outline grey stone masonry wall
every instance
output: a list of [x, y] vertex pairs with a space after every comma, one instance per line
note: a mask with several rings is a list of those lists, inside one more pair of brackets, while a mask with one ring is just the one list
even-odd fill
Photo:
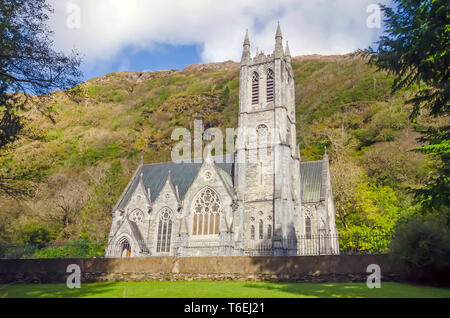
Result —
[[159, 280], [178, 281], [202, 280], [269, 281], [314, 282], [337, 282], [366, 281], [368, 275], [366, 271], [368, 264], [377, 264], [381, 267], [382, 281], [397, 280], [398, 276], [388, 259], [387, 255], [336, 255], [338, 256], [268, 257], [206, 257], [186, 258], [162, 257], [140, 258], [74, 259], [22, 260], [0, 260], [0, 283], [65, 283], [67, 276], [66, 269], [69, 264], [79, 264], [82, 274], [82, 282], [109, 281], [144, 281]]

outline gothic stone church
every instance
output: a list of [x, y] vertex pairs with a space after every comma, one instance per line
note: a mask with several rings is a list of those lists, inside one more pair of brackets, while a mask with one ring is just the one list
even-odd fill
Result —
[[294, 77], [288, 43], [283, 50], [281, 30], [278, 24], [275, 39], [275, 48], [273, 54], [266, 55], [260, 52], [251, 58], [248, 32], [245, 37], [240, 68], [240, 86], [239, 127], [255, 130], [260, 137], [275, 131], [277, 136], [265, 144], [268, 157], [263, 160], [252, 157], [256, 148], [262, 146], [253, 139], [238, 133], [234, 153], [220, 157], [208, 155], [201, 162], [179, 163], [140, 164], [112, 212], [113, 217], [106, 257], [196, 256], [283, 255], [339, 254], [335, 221], [335, 214], [328, 157], [325, 153], [323, 160], [311, 162], [301, 162], [299, 148], [296, 143], [295, 97]]

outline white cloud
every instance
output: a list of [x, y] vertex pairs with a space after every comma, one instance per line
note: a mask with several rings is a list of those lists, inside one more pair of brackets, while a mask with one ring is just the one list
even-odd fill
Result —
[[[84, 54], [88, 63], [96, 63], [115, 57], [118, 52], [125, 47], [148, 50], [155, 49], [159, 43], [180, 45], [187, 44], [196, 44], [202, 47], [201, 57], [204, 62], [221, 61], [232, 59], [236, 61], [240, 59], [245, 28], [248, 28], [253, 52], [257, 47], [267, 53], [273, 50], [276, 22], [280, 21], [284, 39], [288, 39], [292, 55], [313, 54], [339, 54], [351, 52], [358, 48], [366, 47], [375, 41], [381, 30], [367, 28], [366, 21], [368, 14], [366, 10], [368, 5], [380, 1], [368, 0], [231, 0], [223, 1], [207, 0], [49, 0], [55, 9], [55, 14], [51, 21], [57, 47], [66, 51], [74, 47]], [[66, 11], [67, 5], [72, 3], [80, 6], [80, 29], [69, 29], [66, 22], [69, 16]]]

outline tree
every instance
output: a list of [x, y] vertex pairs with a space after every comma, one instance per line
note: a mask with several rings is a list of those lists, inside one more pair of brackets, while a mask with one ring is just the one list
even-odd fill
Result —
[[89, 197], [89, 199], [81, 213], [81, 224], [82, 222], [81, 236], [83, 239], [94, 240], [104, 240], [106, 239], [105, 235], [111, 226], [110, 219], [111, 208], [116, 203], [121, 193], [121, 189], [126, 185], [127, 179], [124, 174], [123, 167], [120, 160], [115, 160], [106, 172], [104, 176], [95, 187], [93, 192]]
[[[24, 127], [24, 119], [21, 114], [30, 101], [30, 95], [42, 95], [57, 89], [64, 89], [74, 86], [82, 75], [79, 69], [81, 62], [80, 54], [74, 51], [68, 56], [53, 49], [52, 31], [48, 28], [46, 24], [53, 9], [43, 0], [0, 0], [0, 153], [20, 137]], [[13, 185], [15, 180], [11, 180], [9, 175], [0, 176], [0, 192], [13, 196], [24, 194], [21, 190]]]
[[438, 142], [434, 142], [431, 140], [430, 144], [425, 146], [416, 148], [416, 150], [423, 152], [427, 156], [435, 159], [434, 164], [435, 169], [430, 173], [425, 185], [416, 191], [416, 197], [427, 211], [434, 211], [447, 219], [447, 225], [450, 225], [450, 163], [450, 140], [447, 132], [447, 136], [443, 138], [436, 134]]
[[[413, 121], [423, 110], [434, 116], [448, 116], [450, 91], [449, 77], [450, 69], [450, 12], [447, 0], [394, 0], [395, 7], [381, 6], [385, 16], [386, 31], [377, 43], [379, 47], [366, 49], [364, 53], [370, 55], [370, 63], [377, 65], [379, 69], [385, 70], [394, 75], [393, 91], [414, 86], [419, 87], [413, 98], [408, 101], [414, 105], [411, 115]], [[450, 179], [448, 175], [450, 154], [449, 139], [449, 124], [444, 126], [430, 128], [420, 141], [425, 142], [425, 147], [414, 148], [415, 150], [427, 153], [435, 160], [435, 171], [430, 176], [424, 187], [415, 192], [417, 201], [421, 203], [425, 210], [448, 211], [450, 204]]]
[[396, 227], [396, 231], [391, 247], [391, 258], [395, 266], [400, 269], [404, 277], [416, 283], [430, 283], [434, 285], [447, 286], [450, 284], [450, 232], [448, 227], [437, 219], [428, 217], [424, 220], [420, 220], [407, 218], [401, 222]]
[[386, 70], [395, 76], [393, 87], [394, 91], [417, 84], [424, 84], [425, 86], [419, 90], [411, 101], [415, 106], [412, 116], [417, 115], [421, 106], [426, 106], [433, 115], [448, 114], [450, 90], [449, 79], [450, 52], [448, 51], [450, 46], [450, 12], [447, 0], [393, 0], [397, 8], [391, 8], [387, 6], [381, 6], [385, 16], [386, 32], [377, 43], [378, 49], [369, 48], [367, 52], [372, 54], [371, 61], [381, 69]]

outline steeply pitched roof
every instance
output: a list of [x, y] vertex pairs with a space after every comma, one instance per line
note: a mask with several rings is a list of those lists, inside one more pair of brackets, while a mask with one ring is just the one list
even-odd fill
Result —
[[[171, 172], [171, 178], [174, 186], [178, 186], [178, 190], [181, 201], [182, 200], [198, 173], [203, 163], [182, 163], [166, 162], [168, 163], [163, 163], [143, 165], [136, 174], [130, 185], [123, 196], [118, 206], [119, 209], [124, 208], [128, 202], [139, 183], [140, 177], [142, 173], [142, 182], [146, 189], [150, 188], [151, 198], [151, 202], [155, 201], [167, 180], [169, 169]], [[219, 170], [219, 171], [226, 181], [232, 187], [232, 183], [233, 155], [226, 155], [220, 164], [218, 156], [213, 157]]]
[[322, 192], [326, 190], [322, 187], [323, 179], [323, 170], [324, 160], [319, 160], [321, 161], [303, 162], [300, 163], [301, 182], [302, 202], [306, 203], [319, 202], [325, 196]]
[[[137, 172], [129, 187], [124, 194], [117, 208], [121, 209], [125, 207], [139, 183], [140, 176], [142, 172], [142, 182], [146, 189], [150, 188], [152, 202], [156, 200], [164, 185], [167, 180], [169, 169], [171, 172], [171, 178], [174, 186], [178, 186], [179, 197], [182, 201], [186, 193], [200, 170], [202, 163], [180, 163], [168, 162], [163, 163], [143, 165]], [[307, 203], [320, 202], [325, 196], [326, 187], [322, 185], [325, 180], [323, 176], [324, 170], [324, 160], [318, 161], [304, 162], [300, 162], [302, 202]], [[226, 155], [222, 163], [217, 162], [219, 157], [213, 157], [215, 161], [220, 174], [226, 183], [232, 188], [233, 186], [233, 173], [234, 159], [233, 155]]]

